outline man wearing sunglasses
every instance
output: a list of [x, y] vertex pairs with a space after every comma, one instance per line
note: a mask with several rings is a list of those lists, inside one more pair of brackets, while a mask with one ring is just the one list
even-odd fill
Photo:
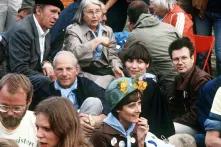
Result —
[[202, 86], [208, 81], [212, 78], [209, 74], [195, 66], [194, 59], [194, 50], [192, 42], [186, 37], [183, 37], [172, 42], [169, 47], [169, 54], [172, 60], [175, 70], [180, 74], [175, 78], [175, 82], [174, 97], [169, 98], [169, 104], [170, 104], [169, 108], [171, 109], [172, 116], [174, 120], [174, 124], [176, 133], [185, 133], [193, 135], [202, 128], [200, 126], [197, 120], [198, 116], [197, 115], [197, 109], [196, 105], [198, 93]]
[[37, 145], [36, 129], [35, 124], [35, 117], [34, 113], [28, 110], [28, 108], [31, 102], [33, 93], [33, 88], [31, 83], [29, 79], [25, 76], [20, 74], [16, 74], [12, 73], [13, 74], [8, 74], [3, 77], [0, 81], [0, 138], [6, 138], [15, 140], [19, 145], [21, 147], [36, 147]]

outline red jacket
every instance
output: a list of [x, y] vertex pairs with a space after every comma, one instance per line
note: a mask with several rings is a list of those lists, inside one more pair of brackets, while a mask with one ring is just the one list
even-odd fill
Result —
[[[191, 40], [194, 45], [195, 43], [194, 38], [193, 27], [192, 16], [184, 11], [179, 5], [175, 4], [170, 10], [164, 17], [162, 21], [169, 24], [173, 25], [178, 31], [181, 35], [187, 37]], [[194, 54], [196, 58], [196, 53], [194, 53]]]

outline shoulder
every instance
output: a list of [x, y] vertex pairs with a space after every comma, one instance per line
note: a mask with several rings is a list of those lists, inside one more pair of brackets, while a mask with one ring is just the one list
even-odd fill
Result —
[[74, 23], [72, 24], [68, 26], [67, 25], [66, 31], [69, 32], [74, 32], [80, 30], [81, 30], [81, 25], [78, 24], [78, 23]]
[[34, 21], [32, 22], [31, 18], [29, 18], [33, 16], [28, 16], [28, 17], [20, 21], [15, 23], [15, 24], [7, 33], [7, 35], [12, 37], [15, 36], [21, 35], [22, 36], [33, 36], [33, 35], [34, 29], [33, 31], [34, 26], [32, 25], [34, 25]]
[[31, 120], [29, 121], [31, 122], [35, 122], [36, 118], [36, 117], [33, 111], [27, 110], [25, 115], [24, 118], [25, 119]]
[[89, 87], [93, 89], [99, 88], [100, 89], [104, 89], [98, 85], [93, 81], [85, 77], [79, 77], [81, 76], [77, 77], [78, 81], [78, 84], [83, 87], [87, 87], [88, 88]]

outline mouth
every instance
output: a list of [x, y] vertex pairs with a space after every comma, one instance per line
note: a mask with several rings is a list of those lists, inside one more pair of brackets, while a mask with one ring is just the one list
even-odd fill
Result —
[[42, 147], [47, 147], [48, 146], [47, 143], [41, 142], [39, 142], [39, 146]]

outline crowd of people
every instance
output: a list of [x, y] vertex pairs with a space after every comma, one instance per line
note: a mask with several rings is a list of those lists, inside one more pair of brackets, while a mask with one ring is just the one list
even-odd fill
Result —
[[[9, 147], [113, 147], [146, 147], [150, 146], [163, 147], [217, 147], [221, 146], [220, 134], [221, 130], [221, 94], [220, 39], [221, 35], [219, 30], [220, 26], [219, 18], [221, 14], [221, 2], [217, 0], [160, 0], [77, 0], [65, 8], [61, 0], [7, 0], [0, 3], [1, 8], [0, 13], [0, 146]], [[194, 34], [211, 35], [212, 25], [215, 38], [216, 68], [216, 73], [212, 75], [201, 69], [196, 62], [198, 55], [195, 48]]]

